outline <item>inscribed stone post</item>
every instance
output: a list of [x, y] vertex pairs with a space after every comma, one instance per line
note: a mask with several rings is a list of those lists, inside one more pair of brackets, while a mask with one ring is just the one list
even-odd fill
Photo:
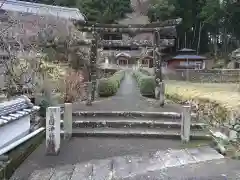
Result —
[[190, 138], [190, 133], [191, 117], [191, 106], [187, 105], [189, 106], [183, 106], [182, 118], [181, 131], [181, 138], [183, 142], [189, 142]]
[[46, 114], [46, 154], [49, 155], [58, 155], [60, 148], [60, 107], [48, 107]]
[[64, 139], [70, 139], [72, 136], [72, 103], [65, 103], [64, 106]]

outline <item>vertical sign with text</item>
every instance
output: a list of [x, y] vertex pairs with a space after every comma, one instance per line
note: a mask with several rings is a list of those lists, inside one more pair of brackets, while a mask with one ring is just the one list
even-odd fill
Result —
[[49, 155], [58, 155], [60, 148], [60, 107], [50, 107], [47, 109], [46, 116], [46, 154]]

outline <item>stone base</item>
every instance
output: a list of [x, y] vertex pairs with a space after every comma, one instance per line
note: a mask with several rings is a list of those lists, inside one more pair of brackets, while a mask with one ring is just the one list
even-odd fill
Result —
[[160, 107], [163, 107], [164, 106], [165, 98], [165, 86], [164, 82], [161, 82], [155, 89], [155, 98], [160, 101], [159, 102]]
[[92, 104], [92, 82], [88, 82], [87, 85], [87, 97], [86, 104], [87, 106], [91, 106]]
[[70, 140], [72, 137], [72, 133], [64, 133], [64, 140]]
[[46, 156], [58, 156], [60, 151], [60, 149], [55, 152], [50, 152], [46, 151]]
[[92, 106], [92, 101], [87, 100], [86, 103], [87, 106]]
[[156, 86], [158, 87], [155, 87], [155, 99], [159, 100], [160, 98], [160, 87]]

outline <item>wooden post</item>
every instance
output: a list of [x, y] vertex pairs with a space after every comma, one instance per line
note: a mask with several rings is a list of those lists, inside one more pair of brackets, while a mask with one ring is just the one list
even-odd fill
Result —
[[189, 105], [185, 106], [183, 106], [182, 118], [181, 127], [181, 138], [183, 142], [189, 142], [190, 138], [190, 133], [191, 117], [191, 106]]
[[65, 103], [64, 106], [64, 138], [65, 140], [69, 140], [72, 136], [72, 103]]
[[49, 155], [58, 155], [58, 154], [60, 150], [60, 107], [48, 107], [46, 114], [46, 154]]

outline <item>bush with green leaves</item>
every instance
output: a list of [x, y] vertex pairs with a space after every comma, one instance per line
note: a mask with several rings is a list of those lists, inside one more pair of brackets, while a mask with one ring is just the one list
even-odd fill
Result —
[[148, 70], [141, 68], [140, 67], [139, 71], [148, 76], [151, 76], [151, 74]]
[[39, 115], [42, 117], [46, 117], [46, 110], [50, 105], [50, 104], [49, 100], [44, 99], [42, 100], [41, 101], [39, 105], [40, 106]]
[[108, 78], [100, 79], [98, 87], [99, 96], [104, 97], [112, 96], [116, 94], [120, 86], [120, 84], [124, 77], [125, 73], [125, 71], [119, 71], [115, 73], [112, 76]]
[[136, 79], [137, 82], [140, 89], [140, 93], [144, 96], [153, 97], [155, 96], [155, 86], [156, 88], [155, 78], [152, 76], [147, 75], [139, 71], [137, 71], [133, 73], [133, 75]]

